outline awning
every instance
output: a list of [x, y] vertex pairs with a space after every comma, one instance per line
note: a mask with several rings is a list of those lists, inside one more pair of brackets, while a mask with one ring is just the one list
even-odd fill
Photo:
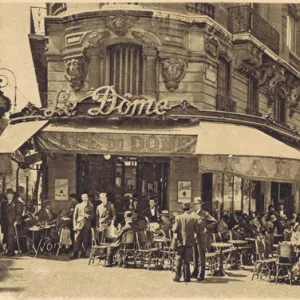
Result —
[[10, 124], [6, 127], [4, 131], [0, 137], [0, 154], [7, 153], [5, 154], [13, 153], [28, 140], [48, 122], [49, 121], [46, 120], [42, 121], [37, 121], [25, 122], [14, 124], [15, 125]]
[[199, 155], [199, 171], [203, 173], [208, 172], [218, 172], [229, 173], [256, 180], [277, 181], [287, 182], [300, 181], [300, 151], [281, 142], [257, 129], [241, 125], [237, 125], [221, 123], [201, 122], [199, 126], [199, 132], [195, 154]]
[[80, 124], [69, 124], [65, 125], [55, 124], [50, 124], [41, 130], [37, 136], [36, 141], [41, 150], [53, 152], [96, 153], [102, 153], [130, 155], [154, 155], [158, 156], [183, 155], [193, 155], [195, 151], [199, 127], [195, 126], [150, 129], [150, 128], [138, 126], [134, 128], [123, 125], [119, 127], [115, 126], [106, 127], [100, 126], [91, 126]]

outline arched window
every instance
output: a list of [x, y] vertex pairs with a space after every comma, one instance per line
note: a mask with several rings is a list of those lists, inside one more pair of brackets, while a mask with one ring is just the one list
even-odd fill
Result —
[[143, 93], [143, 63], [142, 46], [134, 44], [123, 43], [121, 44], [113, 45], [108, 47], [109, 76], [109, 85], [113, 85], [117, 93], [121, 95], [128, 93], [135, 95], [139, 95]]

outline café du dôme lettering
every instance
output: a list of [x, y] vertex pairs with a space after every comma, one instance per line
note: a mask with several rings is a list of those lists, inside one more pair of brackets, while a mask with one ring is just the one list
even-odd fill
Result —
[[128, 99], [117, 94], [113, 86], [104, 86], [95, 90], [92, 95], [92, 99], [97, 103], [99, 103], [99, 107], [95, 107], [88, 110], [88, 114], [95, 116], [100, 115], [109, 115], [116, 112], [121, 115], [138, 115], [138, 116], [143, 114], [149, 116], [154, 114], [157, 115], [164, 115], [169, 108], [168, 106], [168, 102], [163, 100], [159, 101], [155, 101], [154, 99], [139, 99], [133, 100], [128, 97]]
[[42, 149], [50, 151], [67, 151], [93, 153], [103, 153], [107, 152], [112, 153], [132, 152], [139, 153], [172, 153], [193, 154], [196, 146], [197, 136], [177, 135], [158, 135], [142, 134], [138, 135], [132, 134], [113, 134], [89, 133], [67, 132], [40, 132], [37, 138], [37, 144]]

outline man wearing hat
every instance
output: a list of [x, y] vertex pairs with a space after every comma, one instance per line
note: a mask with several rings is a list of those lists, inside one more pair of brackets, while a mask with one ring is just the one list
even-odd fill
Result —
[[13, 189], [9, 188], [8, 188], [6, 193], [7, 201], [7, 202], [4, 209], [5, 210], [4, 215], [4, 221], [6, 230], [7, 244], [7, 256], [13, 256], [15, 255], [14, 250], [14, 239], [16, 232], [16, 226], [21, 223], [22, 214], [23, 210], [22, 203], [15, 198]]
[[121, 243], [123, 235], [127, 232], [131, 230], [137, 231], [133, 223], [133, 216], [134, 216], [132, 211], [125, 211], [124, 215], [125, 225], [121, 228], [120, 228], [118, 233], [117, 234], [117, 240], [108, 247], [107, 252], [106, 268], [107, 267], [111, 267], [113, 264], [113, 258], [114, 254], [119, 247]]
[[191, 203], [183, 203], [182, 206], [183, 214], [179, 215], [175, 218], [175, 222], [173, 227], [174, 237], [173, 243], [175, 244], [175, 248], [176, 254], [175, 258], [176, 264], [175, 270], [176, 274], [174, 280], [172, 281], [179, 282], [182, 274], [182, 268], [183, 266], [184, 281], [189, 283], [190, 279], [190, 263], [192, 259], [193, 252], [193, 248], [196, 244], [195, 233], [198, 234], [200, 221], [196, 214], [190, 212], [191, 207]]
[[54, 219], [54, 215], [51, 209], [51, 205], [50, 201], [45, 199], [42, 203], [42, 208], [39, 210], [37, 214], [39, 224], [40, 223], [51, 223]]
[[[194, 269], [191, 277], [196, 277], [198, 282], [204, 280], [205, 274], [205, 256], [207, 245], [207, 225], [210, 223], [217, 223], [217, 220], [213, 217], [206, 211], [201, 208], [203, 203], [201, 197], [195, 197], [193, 203], [192, 209], [195, 215], [200, 218], [199, 231], [199, 235], [197, 235], [197, 244], [194, 248], [193, 254], [194, 254], [193, 261], [194, 259]], [[200, 264], [200, 269], [199, 267]]]
[[169, 211], [167, 210], [162, 210], [161, 215], [161, 222], [160, 227], [161, 225], [161, 230], [164, 232], [166, 237], [169, 238], [170, 238], [170, 231], [172, 228], [172, 224], [169, 217]]

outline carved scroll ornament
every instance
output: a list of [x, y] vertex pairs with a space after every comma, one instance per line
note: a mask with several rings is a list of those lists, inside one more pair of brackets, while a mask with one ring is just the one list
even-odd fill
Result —
[[78, 57], [80, 58], [72, 58], [65, 61], [66, 70], [65, 71], [65, 77], [70, 83], [71, 88], [72, 88], [76, 91], [80, 90], [83, 84], [85, 78], [87, 74], [87, 64], [84, 58], [82, 57]]
[[174, 90], [178, 88], [178, 84], [185, 75], [186, 71], [186, 64], [185, 60], [177, 58], [170, 58], [162, 61], [162, 68], [161, 70], [163, 79], [167, 88], [170, 92], [174, 92]]

